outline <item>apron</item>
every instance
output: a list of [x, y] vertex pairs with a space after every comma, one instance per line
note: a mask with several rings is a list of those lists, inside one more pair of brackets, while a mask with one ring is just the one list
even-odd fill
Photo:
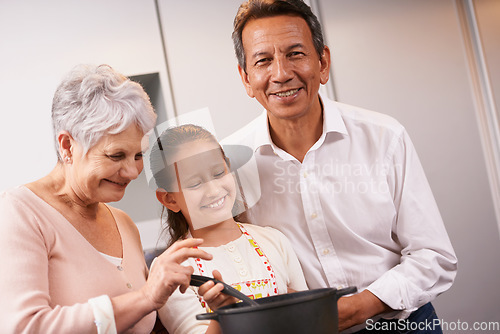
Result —
[[[231, 283], [227, 283], [244, 294], [253, 299], [271, 296], [278, 294], [276, 279], [274, 271], [267, 257], [253, 237], [249, 234], [242, 224], [237, 223], [242, 233], [246, 238], [255, 254], [259, 259], [265, 269], [266, 277], [262, 277], [247, 281]], [[195, 261], [199, 274], [203, 276], [206, 270], [201, 259], [197, 258]], [[210, 308], [205, 302], [202, 297], [198, 295], [201, 305], [206, 308], [207, 312], [211, 312]]]

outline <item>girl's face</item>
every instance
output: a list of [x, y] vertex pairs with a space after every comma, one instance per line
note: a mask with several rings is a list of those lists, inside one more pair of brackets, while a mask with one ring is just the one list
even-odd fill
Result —
[[177, 179], [178, 192], [170, 193], [193, 230], [220, 223], [233, 218], [232, 211], [236, 196], [235, 180], [229, 170], [218, 144], [210, 141], [197, 141], [181, 144], [173, 158]]

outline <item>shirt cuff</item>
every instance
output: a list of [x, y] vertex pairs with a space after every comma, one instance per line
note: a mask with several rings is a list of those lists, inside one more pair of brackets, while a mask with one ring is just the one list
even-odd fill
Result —
[[422, 305], [427, 302], [423, 292], [417, 286], [407, 286], [408, 284], [413, 285], [403, 278], [396, 272], [392, 271], [388, 271], [378, 279], [366, 288], [384, 303], [395, 311], [382, 314], [382, 318], [389, 319], [405, 319]]
[[94, 322], [97, 328], [98, 334], [117, 334], [116, 323], [115, 323], [113, 307], [110, 299], [107, 295], [103, 295], [88, 300], [88, 302], [91, 306], [94, 316]]

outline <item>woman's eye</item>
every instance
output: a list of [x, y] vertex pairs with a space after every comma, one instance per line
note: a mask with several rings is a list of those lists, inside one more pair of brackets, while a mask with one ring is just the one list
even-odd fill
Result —
[[124, 156], [120, 154], [116, 154], [114, 155], [107, 155], [107, 157], [113, 160], [119, 160]]

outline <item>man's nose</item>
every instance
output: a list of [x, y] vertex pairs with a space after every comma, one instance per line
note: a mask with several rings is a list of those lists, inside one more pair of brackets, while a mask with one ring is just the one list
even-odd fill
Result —
[[276, 82], [283, 83], [287, 82], [288, 81], [292, 78], [293, 74], [289, 60], [285, 57], [277, 57], [271, 66], [272, 76], [272, 80]]

